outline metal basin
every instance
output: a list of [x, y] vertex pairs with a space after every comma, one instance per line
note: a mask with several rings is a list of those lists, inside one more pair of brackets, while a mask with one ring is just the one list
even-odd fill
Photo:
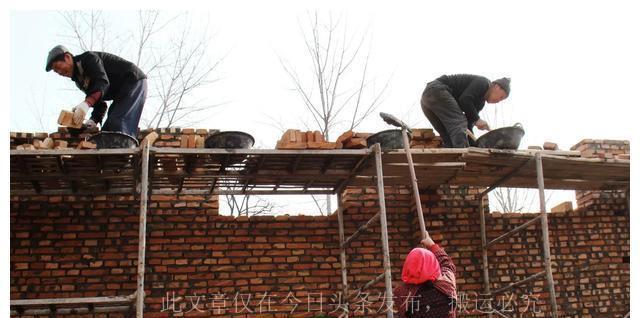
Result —
[[255, 140], [252, 136], [246, 133], [238, 131], [227, 131], [211, 134], [205, 141], [205, 148], [223, 148], [242, 149], [246, 149], [251, 148], [254, 144]]
[[510, 149], [514, 150], [518, 149], [521, 140], [525, 133], [525, 132], [520, 123], [518, 123], [513, 126], [500, 128], [490, 131], [478, 138], [475, 144], [476, 147], [484, 148], [505, 149]]
[[130, 148], [134, 148], [138, 147], [139, 143], [137, 139], [124, 133], [118, 132], [102, 131], [87, 138], [87, 140], [93, 142], [97, 145], [97, 149], [109, 149]]
[[[385, 130], [372, 135], [367, 138], [367, 146], [370, 147], [376, 143], [380, 143], [380, 145], [383, 150], [396, 149], [404, 149], [404, 145], [402, 135], [402, 129], [393, 129], [391, 130]], [[407, 135], [411, 140], [411, 135], [407, 131]]]

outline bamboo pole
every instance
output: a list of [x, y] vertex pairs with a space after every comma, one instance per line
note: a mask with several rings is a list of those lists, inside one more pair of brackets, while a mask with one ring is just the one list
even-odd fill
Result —
[[414, 200], [415, 198], [417, 216], [419, 223], [421, 234], [422, 239], [426, 239], [428, 232], [427, 234], [424, 218], [420, 196], [415, 169], [411, 152], [409, 140], [407, 134], [407, 130], [403, 126], [402, 131], [402, 136], [408, 164], [411, 178]]

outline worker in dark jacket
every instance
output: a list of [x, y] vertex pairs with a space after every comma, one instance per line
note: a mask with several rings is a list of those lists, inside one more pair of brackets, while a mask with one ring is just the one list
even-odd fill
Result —
[[472, 130], [474, 126], [482, 130], [490, 130], [489, 124], [478, 116], [486, 103], [497, 103], [507, 98], [510, 91], [510, 78], [502, 78], [492, 82], [482, 76], [463, 74], [456, 75], [444, 75], [426, 85], [421, 101], [422, 110], [432, 125], [441, 136], [446, 148], [465, 148], [470, 146], [466, 129]]
[[63, 45], [58, 45], [50, 51], [47, 58], [46, 71], [53, 70], [62, 76], [71, 78], [80, 90], [86, 94], [85, 99], [74, 108], [74, 124], [79, 125], [83, 122], [91, 106], [93, 110], [91, 116], [85, 123], [87, 128], [95, 128], [101, 123], [107, 109], [106, 101], [113, 101], [109, 107], [107, 120], [101, 126], [103, 131], [112, 131], [124, 133], [133, 137], [138, 135], [138, 125], [146, 98], [147, 89], [146, 76], [136, 65], [115, 55], [107, 53], [90, 51], [74, 56]]

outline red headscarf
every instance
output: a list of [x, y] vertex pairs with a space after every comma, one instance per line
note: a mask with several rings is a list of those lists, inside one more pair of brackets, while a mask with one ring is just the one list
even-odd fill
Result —
[[430, 280], [435, 281], [441, 274], [440, 266], [434, 253], [427, 249], [423, 248], [414, 248], [408, 255], [404, 263], [402, 274], [402, 278], [403, 282], [411, 284], [420, 284]]

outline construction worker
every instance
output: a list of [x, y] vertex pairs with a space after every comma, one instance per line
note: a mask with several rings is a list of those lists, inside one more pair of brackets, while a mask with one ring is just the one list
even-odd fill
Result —
[[89, 51], [76, 56], [72, 55], [66, 47], [59, 45], [51, 49], [47, 57], [46, 70], [48, 72], [53, 69], [59, 75], [70, 78], [75, 82], [76, 86], [86, 94], [86, 98], [73, 109], [74, 114], [73, 121], [76, 126], [82, 124], [89, 109], [94, 108], [90, 117], [85, 123], [87, 129], [95, 129], [101, 123], [107, 109], [106, 101], [112, 101], [108, 111], [108, 117], [101, 126], [103, 131], [111, 131], [124, 133], [135, 138], [138, 133], [138, 125], [146, 98], [147, 90], [146, 75], [134, 64], [115, 55], [102, 52]]
[[471, 132], [474, 126], [482, 130], [490, 130], [489, 124], [478, 116], [486, 103], [497, 103], [507, 98], [510, 91], [510, 78], [502, 78], [492, 82], [481, 76], [465, 74], [444, 75], [427, 84], [421, 99], [421, 106], [424, 113], [432, 125], [442, 138], [446, 148], [464, 148], [469, 147], [467, 128]]
[[412, 249], [405, 259], [402, 271], [402, 283], [393, 292], [394, 308], [397, 312], [396, 318], [449, 318], [456, 317], [457, 298], [456, 285], [456, 268], [452, 260], [442, 248], [432, 240], [428, 233], [426, 238], [421, 241], [421, 246]]

